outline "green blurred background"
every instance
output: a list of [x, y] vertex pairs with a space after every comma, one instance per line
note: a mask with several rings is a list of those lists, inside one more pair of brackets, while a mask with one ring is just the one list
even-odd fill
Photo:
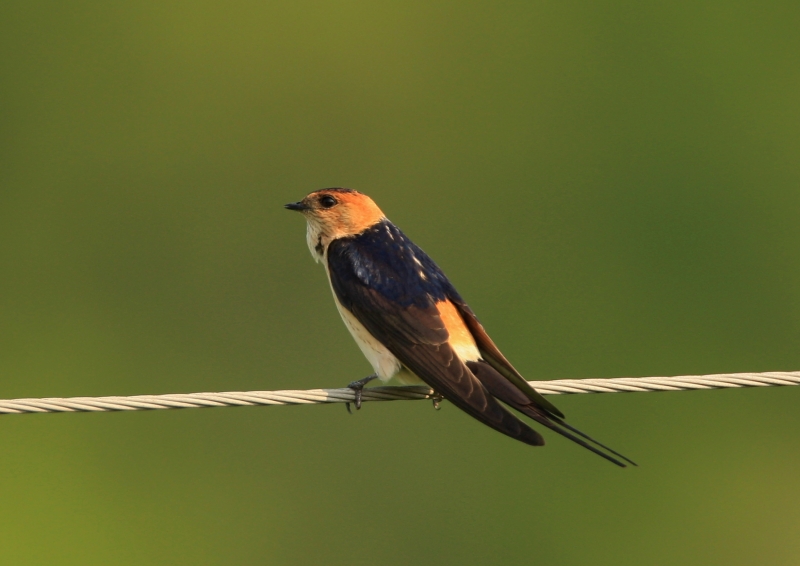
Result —
[[[800, 4], [793, 2], [276, 2], [133, 2], [4, 0], [0, 16], [0, 398], [295, 388], [338, 387], [371, 371], [338, 318], [323, 274], [307, 252], [302, 219], [281, 207], [317, 188], [346, 185], [366, 192], [445, 269], [511, 360], [532, 380], [800, 369]], [[533, 450], [479, 425], [447, 404], [437, 413], [426, 403], [369, 404], [353, 417], [341, 406], [0, 417], [0, 545], [3, 564], [559, 564], [798, 564], [800, 560], [800, 388], [554, 398], [572, 422], [638, 461], [640, 469], [620, 470], [557, 437]]]

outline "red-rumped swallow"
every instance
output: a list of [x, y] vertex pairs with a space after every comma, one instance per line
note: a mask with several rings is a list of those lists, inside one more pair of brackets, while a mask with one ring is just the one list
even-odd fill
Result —
[[563, 413], [534, 389], [501, 353], [474, 314], [436, 263], [389, 220], [371, 198], [352, 189], [330, 188], [313, 192], [298, 202], [285, 205], [287, 209], [302, 212], [307, 222], [307, 243], [313, 257], [325, 267], [338, 311], [357, 344], [375, 370], [375, 374], [348, 385], [355, 390], [356, 408], [361, 405], [361, 388], [375, 377], [385, 381], [393, 377], [405, 384], [425, 383], [439, 395], [481, 422], [508, 436], [533, 446], [545, 445], [543, 437], [504, 407], [502, 402], [550, 429], [621, 467], [626, 465], [614, 456], [635, 465], [632, 461], [598, 442], [565, 422]]

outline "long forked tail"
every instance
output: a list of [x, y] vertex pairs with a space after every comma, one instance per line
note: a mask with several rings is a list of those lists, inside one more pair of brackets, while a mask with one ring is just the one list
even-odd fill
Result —
[[634, 466], [639, 467], [636, 463], [625, 456], [608, 447], [574, 427], [570, 425], [560, 418], [551, 416], [550, 418], [559, 425], [573, 432], [587, 440], [593, 443], [597, 446], [624, 460]]
[[[602, 444], [559, 418], [548, 415], [532, 405], [526, 405], [524, 406], [514, 406], [517, 410], [530, 417], [537, 422], [607, 460], [621, 467], [628, 467], [621, 460], [629, 463], [635, 467], [637, 464], [625, 456]], [[616, 455], [619, 459], [615, 458]]]
[[539, 407], [513, 384], [486, 362], [467, 362], [467, 366], [493, 396], [551, 430], [609, 461], [621, 467], [627, 467], [624, 461], [636, 466], [635, 462], [597, 441], [583, 432], [568, 424], [560, 417], [553, 414], [544, 407]]

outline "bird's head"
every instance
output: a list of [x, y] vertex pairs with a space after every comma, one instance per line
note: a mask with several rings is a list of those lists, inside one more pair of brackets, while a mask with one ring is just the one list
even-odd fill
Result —
[[385, 215], [370, 197], [352, 189], [336, 188], [329, 188], [312, 192], [299, 202], [286, 204], [285, 208], [301, 212], [306, 218], [308, 225], [307, 237], [309, 246], [315, 258], [320, 259], [330, 242], [338, 238], [357, 235], [383, 219]]

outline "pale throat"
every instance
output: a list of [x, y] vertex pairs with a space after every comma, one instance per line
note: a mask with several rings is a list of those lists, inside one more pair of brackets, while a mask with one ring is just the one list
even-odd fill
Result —
[[311, 254], [315, 261], [319, 262], [323, 259], [328, 246], [333, 237], [327, 230], [316, 221], [309, 219], [307, 222], [307, 244]]

